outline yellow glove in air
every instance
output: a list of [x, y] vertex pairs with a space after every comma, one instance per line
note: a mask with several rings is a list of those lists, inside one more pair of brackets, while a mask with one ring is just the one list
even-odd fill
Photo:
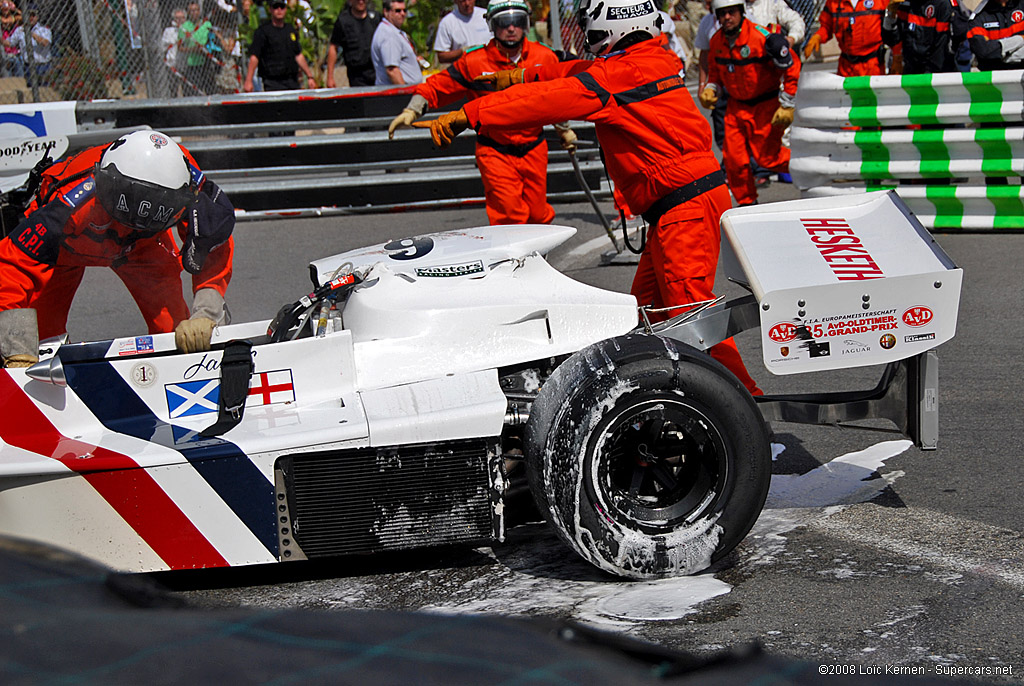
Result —
[[393, 139], [395, 130], [401, 126], [412, 126], [418, 117], [418, 115], [412, 109], [403, 109], [403, 111], [393, 119], [388, 128], [388, 138]]
[[524, 70], [520, 68], [509, 70], [503, 70], [489, 74], [479, 76], [474, 79], [476, 81], [493, 83], [496, 91], [501, 91], [513, 85], [519, 84], [524, 82], [523, 78]]
[[771, 123], [773, 127], [784, 128], [788, 127], [793, 123], [795, 110], [794, 108], [785, 108], [780, 106], [774, 113]]
[[699, 94], [699, 98], [701, 105], [707, 109], [712, 109], [718, 101], [717, 90], [706, 86]]
[[821, 43], [821, 39], [818, 34], [814, 34], [808, 41], [804, 49], [804, 57], [807, 58], [814, 52], [820, 48]]
[[174, 330], [176, 347], [182, 352], [189, 353], [209, 350], [215, 322], [205, 317], [198, 317], [181, 321]]
[[418, 121], [413, 123], [413, 127], [430, 129], [433, 142], [439, 148], [445, 148], [451, 145], [457, 135], [469, 127], [468, 117], [461, 107], [458, 111], [445, 113], [433, 121], [427, 122]]

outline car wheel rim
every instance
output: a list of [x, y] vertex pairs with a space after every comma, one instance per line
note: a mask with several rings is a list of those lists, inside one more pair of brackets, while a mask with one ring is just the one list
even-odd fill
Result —
[[595, 464], [590, 465], [590, 477], [587, 481], [592, 496], [605, 515], [622, 524], [656, 533], [672, 530], [713, 510], [720, 499], [728, 474], [726, 445], [721, 433], [702, 408], [682, 398], [660, 397], [630, 403], [612, 412], [598, 427]]

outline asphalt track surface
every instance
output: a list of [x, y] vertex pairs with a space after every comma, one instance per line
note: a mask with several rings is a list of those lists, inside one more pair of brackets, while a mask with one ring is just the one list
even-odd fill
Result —
[[[831, 674], [913, 669], [926, 676], [959, 676], [1001, 683], [1024, 683], [1024, 468], [1021, 464], [1024, 430], [1018, 390], [1024, 371], [1021, 353], [1024, 234], [940, 234], [938, 241], [965, 273], [957, 336], [940, 349], [940, 441], [938, 451], [921, 451], [891, 432], [781, 424], [773, 426], [779, 448], [768, 505], [753, 532], [724, 564], [696, 577], [647, 583], [624, 582], [604, 576], [577, 559], [540, 523], [513, 528], [506, 542], [489, 548], [400, 554], [317, 565], [296, 564], [161, 577], [193, 602], [205, 606], [301, 607], [331, 609], [379, 608], [571, 618], [683, 650], [702, 654], [759, 641], [770, 653], [821, 663], [824, 684]], [[271, 318], [277, 308], [309, 291], [307, 264], [310, 259], [418, 233], [486, 224], [482, 207], [459, 210], [240, 223], [236, 230], [235, 272], [228, 296], [235, 321]], [[548, 258], [578, 281], [627, 292], [634, 266], [600, 266], [600, 254], [611, 247], [589, 204], [558, 205], [555, 222], [578, 227], [577, 235]], [[73, 340], [136, 334], [145, 328], [124, 287], [106, 270], [90, 270], [76, 298], [69, 327]], [[774, 378], [762, 366], [755, 332], [740, 335], [739, 345], [757, 381], [769, 392], [869, 388], [877, 381], [877, 369]], [[776, 183], [762, 193], [762, 202], [797, 198], [794, 188]], [[741, 291], [719, 278], [719, 292], [733, 297]]]

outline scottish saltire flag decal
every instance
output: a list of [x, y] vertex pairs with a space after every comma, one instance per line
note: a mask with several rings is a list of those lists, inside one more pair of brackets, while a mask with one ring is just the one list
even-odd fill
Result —
[[250, 382], [249, 396], [246, 403], [247, 407], [294, 402], [295, 397], [292, 373], [290, 369], [259, 372], [254, 373]]
[[[188, 381], [164, 385], [169, 418], [173, 419], [218, 412], [219, 402], [220, 378]], [[294, 384], [291, 369], [255, 373], [251, 379], [246, 406], [250, 407], [295, 402]]]
[[208, 379], [166, 384], [165, 389], [169, 418], [173, 419], [177, 418], [218, 412], [219, 402], [220, 379]]

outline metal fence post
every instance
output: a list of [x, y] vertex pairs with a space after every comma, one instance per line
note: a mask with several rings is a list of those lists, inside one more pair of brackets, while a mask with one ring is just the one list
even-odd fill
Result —
[[563, 50], [561, 34], [561, 3], [560, 0], [557, 9], [553, 8], [549, 10], [549, 35], [554, 50]]

